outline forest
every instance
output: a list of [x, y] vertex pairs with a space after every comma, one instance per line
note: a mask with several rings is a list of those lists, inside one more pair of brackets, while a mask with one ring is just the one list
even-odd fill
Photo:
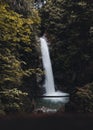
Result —
[[43, 85], [45, 77], [44, 70], [42, 63], [40, 48], [40, 42], [39, 38], [45, 35], [48, 40], [49, 44], [49, 48], [53, 70], [56, 89], [70, 94], [70, 101], [66, 104], [64, 112], [93, 112], [93, 4], [92, 0], [45, 0], [0, 0], [0, 115], [5, 115], [13, 113], [33, 113], [34, 109], [33, 105], [35, 101], [33, 101], [34, 96], [38, 95], [42, 95], [45, 91]]

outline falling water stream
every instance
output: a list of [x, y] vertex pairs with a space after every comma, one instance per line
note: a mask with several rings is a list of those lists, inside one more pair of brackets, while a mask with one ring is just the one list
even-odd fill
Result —
[[[66, 102], [67, 100], [67, 98], [66, 97], [62, 97], [60, 96], [65, 96], [69, 94], [58, 91], [55, 91], [55, 88], [53, 75], [51, 62], [49, 52], [47, 39], [43, 36], [43, 37], [40, 38], [41, 51], [42, 57], [43, 66], [45, 71], [45, 82], [44, 86], [46, 91], [45, 96], [52, 96], [56, 98], [52, 98], [49, 100], [57, 102], [58, 101]], [[59, 95], [59, 99], [58, 97]]]
[[45, 38], [45, 37], [41, 38], [40, 39], [41, 43], [40, 41], [41, 45], [41, 50], [42, 56], [43, 66], [45, 70], [45, 82], [44, 86], [46, 91], [46, 95], [50, 95], [55, 92], [54, 83], [54, 81], [52, 69], [50, 57], [49, 55], [48, 44]]

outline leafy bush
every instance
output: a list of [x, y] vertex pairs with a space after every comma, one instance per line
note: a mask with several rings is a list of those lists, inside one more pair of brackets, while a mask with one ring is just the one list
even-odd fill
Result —
[[0, 105], [1, 111], [2, 109], [5, 113], [9, 113], [22, 112], [31, 112], [32, 111], [32, 107], [31, 102], [27, 96], [29, 95], [25, 92], [21, 92], [23, 91], [16, 89], [18, 88], [14, 88], [12, 89], [5, 89], [5, 90], [0, 92], [0, 101], [1, 101]]
[[74, 112], [72, 111], [79, 112], [93, 112], [93, 83], [89, 83], [91, 84], [88, 84], [81, 88], [77, 88], [77, 92], [72, 95], [71, 98], [70, 102], [66, 105], [66, 111], [68, 111], [72, 112], [70, 111]]

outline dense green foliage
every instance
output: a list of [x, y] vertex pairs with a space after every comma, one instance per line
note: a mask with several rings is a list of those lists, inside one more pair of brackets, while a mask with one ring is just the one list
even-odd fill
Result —
[[4, 91], [0, 92], [0, 110], [3, 110], [1, 111], [0, 111], [0, 115], [2, 112], [11, 113], [15, 113], [19, 112], [22, 113], [27, 112], [31, 112], [32, 110], [32, 105], [30, 100], [27, 96], [28, 94], [17, 89], [18, 88], [15, 88], [11, 89], [5, 89]]
[[77, 89], [76, 93], [72, 95], [70, 101], [66, 106], [66, 111], [69, 112], [67, 111], [72, 112], [93, 112], [93, 83], [89, 83], [91, 84], [88, 84], [81, 88], [77, 88]]
[[89, 84], [87, 85], [82, 88], [78, 88], [78, 89], [74, 96], [71, 97], [73, 97], [72, 101], [76, 103], [74, 104], [77, 104], [77, 111], [82, 112], [93, 112], [93, 83], [91, 84]]
[[[11, 3], [15, 3], [18, 1], [8, 0], [10, 1], [4, 0], [0, 1], [0, 108], [1, 108], [6, 112], [12, 112], [29, 111], [27, 110], [28, 108], [30, 112], [31, 106], [31, 97], [29, 100], [29, 97], [33, 95], [36, 88], [38, 88], [36, 77], [37, 74], [42, 72], [39, 67], [39, 57], [38, 53], [36, 49], [37, 44], [36, 37], [38, 31], [37, 28], [40, 22], [40, 19], [38, 15], [38, 12], [33, 8], [31, 1], [30, 2], [31, 4], [27, 4], [32, 8], [28, 10], [29, 7], [27, 5], [22, 11], [20, 7], [18, 11], [16, 5], [14, 9], [14, 4]], [[28, 2], [24, 1], [23, 7]], [[25, 14], [24, 12], [23, 14], [23, 10], [27, 13]], [[29, 108], [28, 106], [27, 104], [29, 104]], [[22, 2], [21, 0], [19, 3]]]

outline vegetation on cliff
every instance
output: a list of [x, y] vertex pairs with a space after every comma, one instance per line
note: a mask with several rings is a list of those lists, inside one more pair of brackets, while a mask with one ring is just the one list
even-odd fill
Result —
[[[51, 44], [50, 45], [51, 57], [53, 66], [55, 81], [56, 85], [61, 91], [62, 89], [71, 93], [75, 93], [78, 97], [79, 96], [81, 95], [80, 100], [81, 98], [83, 102], [83, 96], [85, 100], [86, 100], [88, 93], [90, 100], [86, 101], [86, 107], [92, 101], [92, 97], [90, 95], [90, 87], [87, 88], [87, 92], [84, 86], [93, 82], [93, 2], [90, 0], [91, 1], [85, 0], [56, 0], [48, 0], [47, 3], [40, 11], [42, 21], [41, 22], [41, 27], [42, 33], [46, 33], [46, 35]], [[79, 102], [75, 104], [83, 104], [78, 100], [80, 99], [74, 99], [74, 101]], [[82, 89], [83, 90], [81, 93], [81, 89], [75, 89], [78, 87], [84, 87]], [[91, 108], [92, 112], [93, 110], [93, 105]], [[91, 92], [92, 96], [93, 92]], [[83, 106], [81, 109], [83, 110]]]
[[[68, 0], [60, 0], [56, 1], [52, 0], [48, 0], [50, 1], [46, 3], [48, 4], [41, 9], [42, 26], [41, 24], [42, 31], [45, 31], [47, 36], [49, 39], [51, 43], [51, 54], [53, 65], [54, 74], [56, 82], [63, 84], [63, 85], [72, 86], [84, 85], [85, 84], [93, 81], [93, 66], [92, 68], [93, 62], [92, 63], [93, 55], [93, 46], [92, 42], [93, 38], [92, 39], [93, 32], [92, 27], [93, 29], [93, 8], [92, 10], [93, 5], [92, 3], [86, 0], [81, 1], [81, 0], [76, 1]], [[60, 76], [57, 78], [58, 74]]]

